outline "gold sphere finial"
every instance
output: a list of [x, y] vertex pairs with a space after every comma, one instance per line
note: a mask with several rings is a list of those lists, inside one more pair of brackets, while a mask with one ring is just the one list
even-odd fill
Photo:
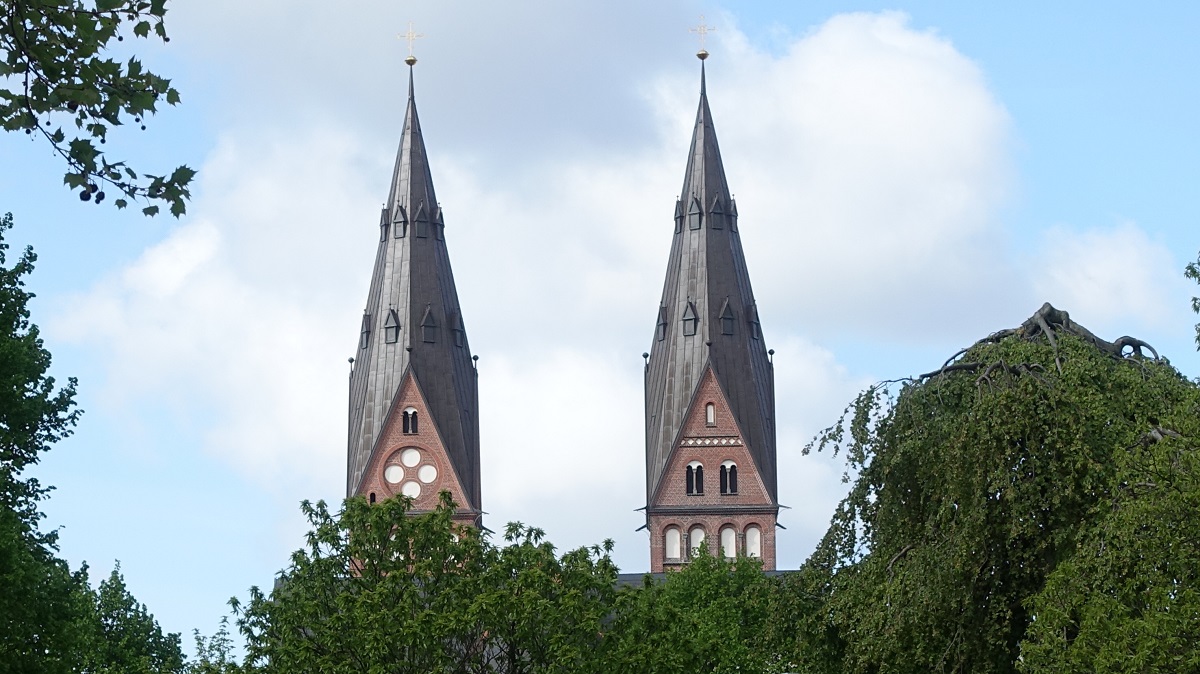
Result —
[[709, 56], [709, 52], [701, 48], [696, 54], [699, 59], [703, 61]]
[[416, 57], [411, 54], [405, 58], [404, 62], [411, 67], [414, 66], [417, 61]]

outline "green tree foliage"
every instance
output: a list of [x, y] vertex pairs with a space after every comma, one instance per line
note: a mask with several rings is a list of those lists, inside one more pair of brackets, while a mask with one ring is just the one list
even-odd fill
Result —
[[52, 443], [70, 434], [80, 415], [74, 404], [75, 380], [60, 388], [49, 374], [50, 355], [43, 345], [37, 326], [30, 321], [28, 302], [34, 296], [25, 289], [26, 277], [32, 272], [36, 256], [28, 247], [9, 267], [9, 245], [3, 238], [13, 225], [11, 213], [0, 218], [0, 589], [0, 673], [74, 671], [80, 634], [79, 615], [86, 607], [86, 572], [72, 573], [64, 561], [57, 558], [56, 532], [43, 533], [37, 528], [42, 516], [37, 505], [49, 489], [23, 474]]
[[[849, 472], [858, 475], [796, 590], [815, 619], [797, 623], [806, 648], [794, 648], [795, 658], [812, 671], [876, 672], [1011, 672], [1181, 671], [1197, 663], [1197, 550], [1195, 458], [1200, 389], [1163, 361], [1141, 358], [1142, 343], [1125, 337], [1114, 344], [1099, 340], [1048, 305], [1026, 325], [982, 340], [938, 371], [904, 382], [893, 400], [886, 384], [867, 389], [848, 410], [849, 417], [819, 438], [818, 445], [846, 453]], [[1115, 662], [1146, 665], [1122, 669]], [[1129, 345], [1137, 355], [1119, 355]]]
[[89, 628], [88, 642], [83, 650], [84, 671], [100, 674], [176, 674], [184, 670], [179, 634], [164, 634], [157, 622], [144, 605], [140, 603], [129, 593], [118, 564], [107, 579], [101, 582], [97, 591], [92, 594], [92, 610], [86, 621]]
[[74, 572], [57, 555], [57, 532], [41, 533], [39, 503], [50, 489], [23, 473], [55, 442], [71, 434], [80, 414], [74, 403], [76, 381], [73, 377], [61, 389], [48, 373], [51, 358], [30, 318], [28, 303], [33, 296], [25, 287], [26, 278], [32, 271], [36, 256], [28, 247], [11, 266], [6, 266], [9, 247], [3, 237], [14, 224], [10, 213], [0, 218], [0, 674], [91, 672], [102, 673], [165, 674], [179, 671], [182, 658], [177, 635], [163, 635], [152, 617], [128, 593], [117, 570], [95, 593], [89, 587], [86, 566]]
[[363, 499], [347, 499], [341, 514], [332, 514], [323, 502], [302, 505], [312, 527], [304, 550], [297, 551], [269, 594], [252, 588], [248, 604], [236, 605], [239, 626], [247, 640], [247, 666], [267, 672], [545, 672], [587, 672], [612, 602], [617, 571], [608, 558], [609, 545], [573, 551], [559, 557], [537, 530], [511, 524], [505, 535], [506, 547], [494, 547], [478, 530], [453, 522], [454, 507], [446, 494], [434, 512], [410, 517], [411, 500], [401, 496], [371, 505]]
[[602, 652], [595, 671], [620, 671], [634, 674], [757, 673], [785, 671], [770, 642], [768, 626], [771, 614], [772, 581], [762, 573], [760, 561], [746, 558], [729, 561], [701, 554], [682, 571], [668, 573], [665, 580], [657, 582], [647, 575], [644, 586], [624, 589], [617, 603], [612, 624], [605, 636]]
[[[1185, 270], [1185, 277], [1200, 283], [1200, 254], [1198, 254], [1196, 261], [1187, 264]], [[1200, 297], [1193, 297], [1191, 305], [1194, 312], [1200, 314]], [[1200, 350], [1200, 322], [1196, 326], [1196, 337], [1197, 349]]]
[[167, 0], [0, 0], [0, 126], [7, 131], [20, 131], [46, 140], [68, 165], [63, 184], [78, 191], [81, 200], [101, 203], [106, 198], [105, 185], [120, 193], [113, 203], [123, 209], [132, 201], [144, 202], [143, 213], [154, 216], [164, 203], [175, 217], [185, 212], [193, 170], [181, 165], [168, 175], [141, 175], [123, 161], [110, 160], [100, 148], [113, 128], [131, 123], [145, 130], [147, 117], [155, 112], [160, 103], [177, 104], [181, 97], [168, 80], [147, 70], [135, 56], [121, 63], [109, 53], [126, 35], [147, 39], [152, 32], [165, 42], [169, 40], [163, 23]]
[[229, 631], [228, 618], [223, 617], [217, 630], [211, 637], [206, 637], [200, 634], [199, 630], [194, 630], [195, 658], [187, 663], [184, 670], [188, 674], [238, 674], [247, 670], [240, 666], [235, 650], [233, 639]]

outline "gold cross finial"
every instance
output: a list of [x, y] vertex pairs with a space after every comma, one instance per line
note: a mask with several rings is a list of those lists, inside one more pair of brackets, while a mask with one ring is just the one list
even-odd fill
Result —
[[700, 25], [689, 29], [689, 32], [697, 34], [699, 41], [700, 49], [697, 53], [698, 58], [702, 60], [706, 59], [709, 54], [705, 49], [705, 44], [707, 33], [717, 30], [715, 27], [705, 25], [705, 19], [704, 15], [700, 15]]
[[398, 39], [403, 39], [407, 41], [409, 54], [403, 61], [411, 67], [418, 61], [413, 54], [413, 48], [415, 40], [424, 37], [424, 35], [416, 33], [413, 28], [413, 23], [411, 20], [408, 25], [408, 29], [406, 33], [397, 34]]

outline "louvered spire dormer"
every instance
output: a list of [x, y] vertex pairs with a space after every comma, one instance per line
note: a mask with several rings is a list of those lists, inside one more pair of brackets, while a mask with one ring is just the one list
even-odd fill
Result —
[[[737, 224], [737, 206], [729, 191], [706, 92], [705, 74], [702, 64], [700, 100], [683, 185], [674, 210], [675, 228], [646, 374], [647, 527], [651, 537], [651, 570], [656, 572], [685, 563], [696, 545], [706, 545], [713, 554], [743, 554], [761, 557], [767, 570], [774, 568], [775, 521], [778, 513], [772, 365], [764, 343]], [[703, 489], [703, 475], [720, 476], [719, 489]]]
[[[399, 494], [413, 498], [416, 511], [434, 507], [440, 490], [449, 490], [459, 504], [461, 520], [477, 522], [481, 511], [477, 381], [444, 236], [445, 221], [437, 201], [416, 106], [410, 69], [407, 103], [400, 142], [388, 196], [381, 215], [381, 233], [356, 355], [350, 376], [350, 400], [346, 491], [349, 496], [361, 495], [378, 500]], [[446, 317], [453, 317], [450, 340], [438, 333]]]

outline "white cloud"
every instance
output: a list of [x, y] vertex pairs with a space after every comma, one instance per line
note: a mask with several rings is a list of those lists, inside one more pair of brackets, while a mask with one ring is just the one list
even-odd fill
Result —
[[1073, 318], [1095, 330], [1106, 332], [1161, 328], [1169, 323], [1177, 323], [1178, 308], [1186, 302], [1180, 270], [1182, 266], [1164, 244], [1153, 239], [1136, 223], [1125, 221], [1111, 227], [1075, 230], [1060, 225], [1047, 230], [1030, 274], [1035, 291], [1045, 301], [1070, 312]]
[[[885, 324], [908, 329], [957, 296], [985, 293], [996, 269], [980, 263], [996, 233], [994, 212], [1007, 193], [1008, 120], [973, 65], [937, 34], [913, 30], [899, 14], [837, 16], [777, 58], [752, 50], [733, 25], [721, 25], [722, 56], [710, 62], [709, 90], [768, 336], [778, 336], [781, 491], [796, 533], [784, 546], [786, 564], [796, 565], [843, 489], [835, 460], [797, 454], [808, 436], [830, 423], [861, 384], [812, 335]], [[671, 219], [696, 103], [696, 72], [613, 70], [606, 76], [643, 95], [637, 131], [618, 137], [603, 114], [573, 116], [574, 95], [596, 85], [569, 75], [567, 64], [542, 65], [564, 70], [535, 86], [560, 83], [559, 93], [530, 92], [540, 110], [527, 118], [501, 110], [476, 118], [464, 138], [496, 137], [495, 143], [466, 147], [452, 124], [460, 113], [421, 104], [437, 190], [447, 213], [446, 235], [472, 345], [480, 352], [485, 504], [493, 525], [519, 518], [545, 527], [560, 546], [617, 538], [621, 563], [632, 571], [645, 566], [645, 543], [634, 508], [644, 505], [641, 352], [648, 344], [671, 234]], [[387, 117], [386, 132], [356, 118], [325, 122], [339, 104], [324, 96], [350, 83], [333, 84], [314, 74], [314, 110], [241, 117], [204, 164], [191, 219], [136, 261], [62, 307], [57, 329], [68, 338], [66, 316], [88, 311], [92, 330], [72, 336], [107, 363], [110, 413], [137, 416], [140, 401], [166, 402], [200, 426], [208, 451], [289, 498], [340, 495], [344, 466], [346, 372], [374, 254], [378, 205], [384, 194], [400, 119], [392, 87], [376, 93], [390, 101], [362, 114]], [[437, 70], [423, 71], [417, 97], [478, 107], [471, 85], [447, 77], [424, 95]], [[583, 142], [556, 144], [560, 129], [573, 123]], [[563, 56], [570, 64], [596, 61], [583, 50]], [[538, 126], [547, 115], [559, 118], [557, 132]], [[519, 96], [518, 110], [535, 104]]]

